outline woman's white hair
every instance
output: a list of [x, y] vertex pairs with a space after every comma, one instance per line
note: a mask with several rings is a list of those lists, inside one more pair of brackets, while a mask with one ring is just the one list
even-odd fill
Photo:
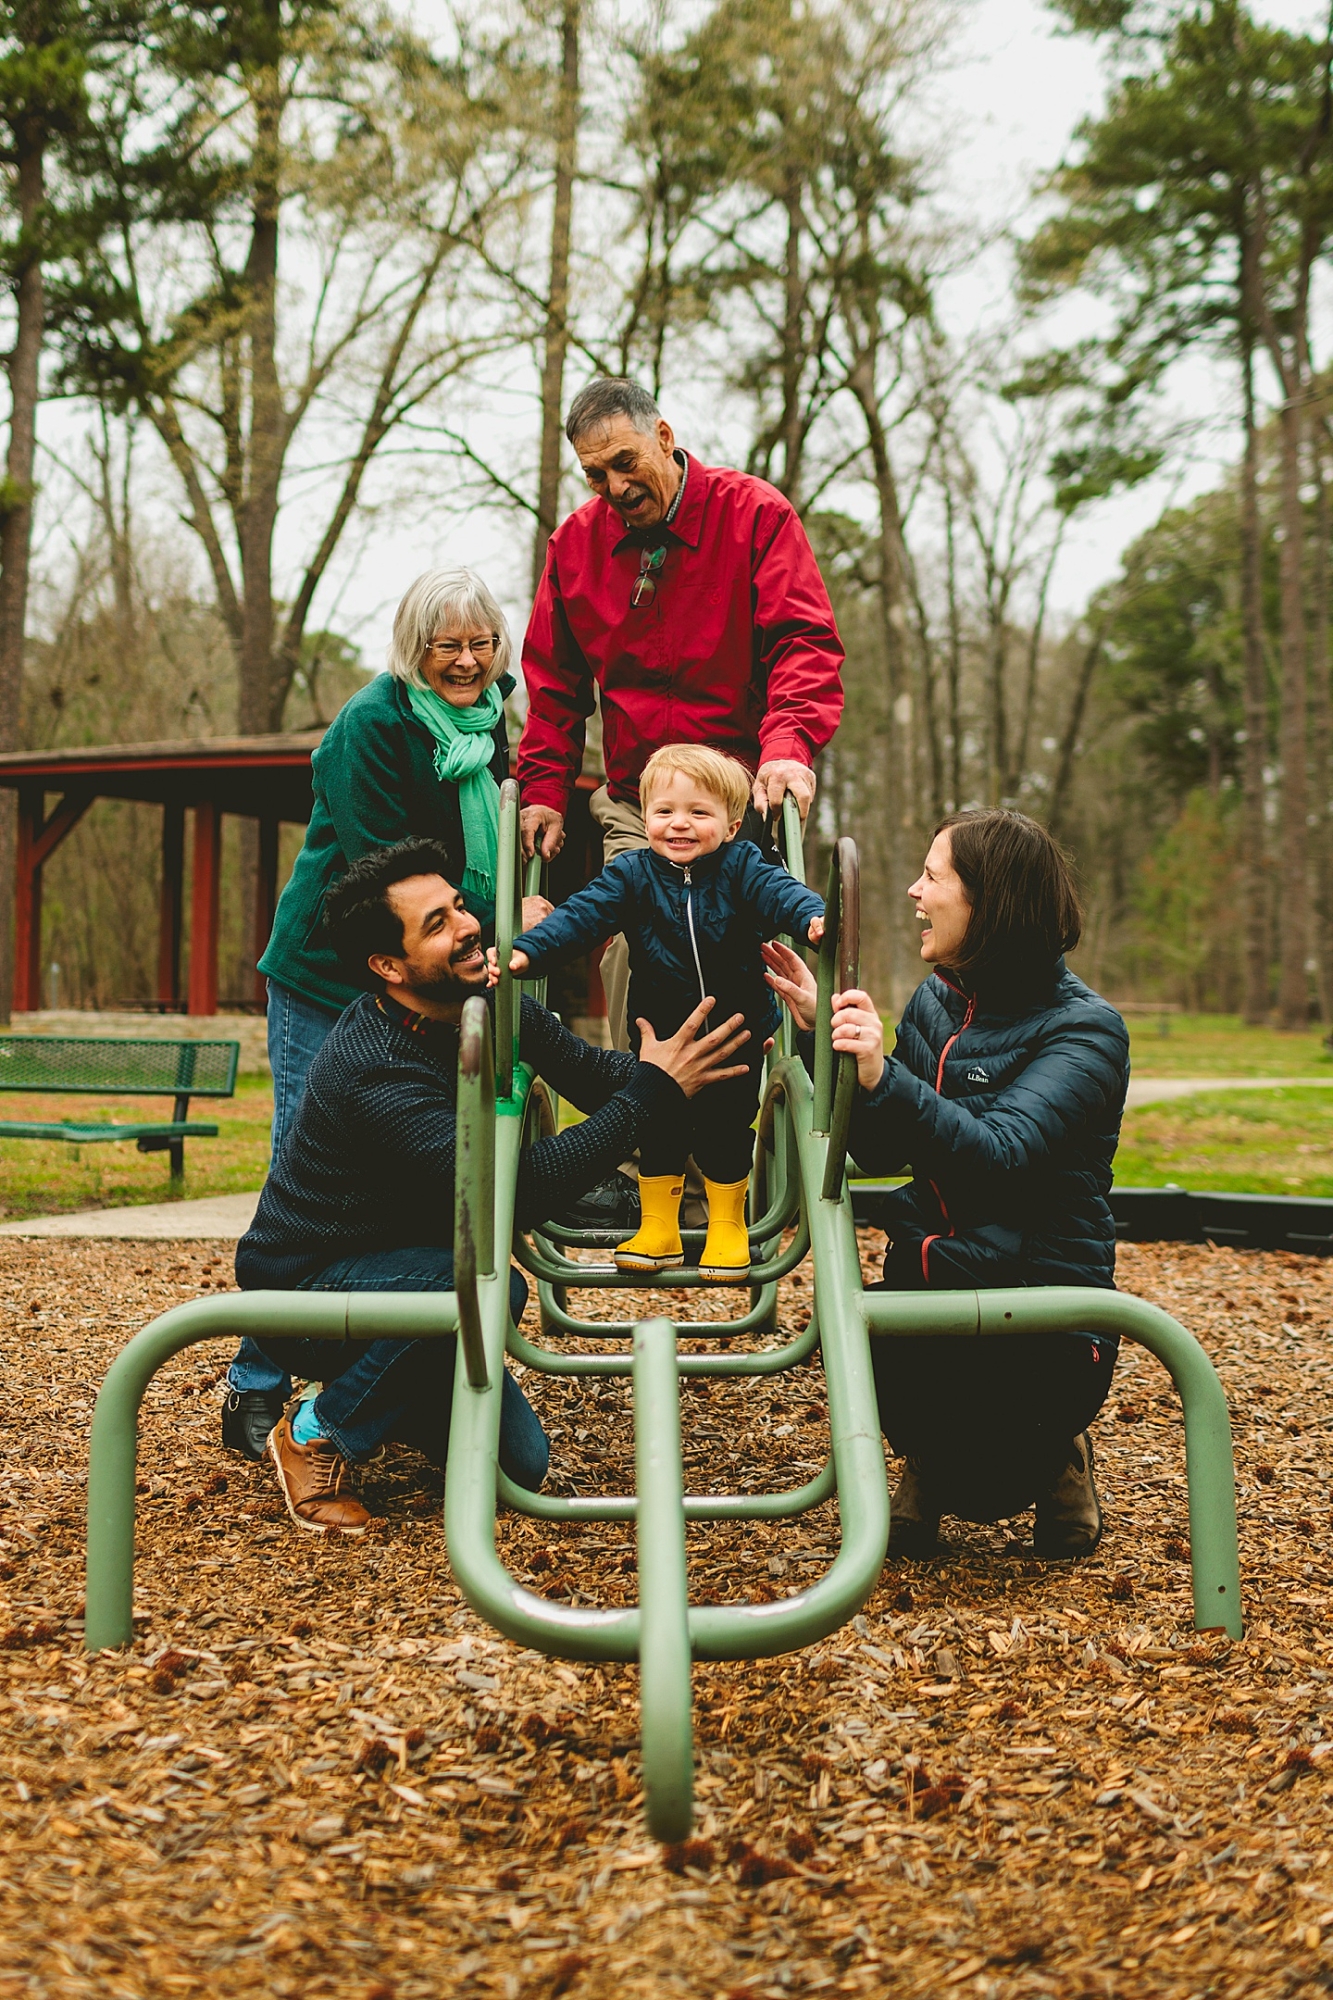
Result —
[[427, 570], [410, 585], [397, 608], [386, 661], [391, 674], [422, 689], [429, 686], [421, 671], [422, 660], [437, 632], [485, 629], [495, 634], [497, 644], [483, 682], [483, 691], [509, 670], [512, 651], [509, 629], [500, 606], [479, 575], [463, 568]]

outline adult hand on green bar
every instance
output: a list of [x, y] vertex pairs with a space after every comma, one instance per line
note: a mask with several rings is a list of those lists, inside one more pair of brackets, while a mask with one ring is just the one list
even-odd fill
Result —
[[750, 1037], [742, 1015], [738, 1013], [700, 1039], [695, 1040], [715, 1002], [711, 997], [701, 1001], [672, 1037], [660, 1041], [647, 1020], [637, 1020], [641, 1038], [639, 1060], [660, 1068], [673, 1078], [688, 1099], [707, 1086], [745, 1073], [748, 1064], [725, 1065]]
[[832, 995], [833, 1018], [832, 1045], [835, 1052], [855, 1057], [858, 1082], [863, 1089], [872, 1090], [879, 1084], [884, 1070], [884, 1046], [883, 1023], [870, 995], [862, 989], [852, 989]]

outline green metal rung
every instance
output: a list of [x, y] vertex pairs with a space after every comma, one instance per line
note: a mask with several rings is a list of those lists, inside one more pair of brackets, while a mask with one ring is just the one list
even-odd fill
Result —
[[639, 1325], [634, 1335], [633, 1384], [637, 1497], [636, 1525], [641, 1627], [639, 1652], [643, 1768], [649, 1831], [661, 1841], [682, 1842], [692, 1822], [693, 1758], [690, 1634], [679, 1400], [674, 1326], [660, 1317]]
[[1228, 1409], [1221, 1383], [1203, 1348], [1186, 1329], [1164, 1311], [1136, 1297], [1116, 1291], [1068, 1286], [975, 1292], [904, 1293], [876, 1292], [865, 1295], [866, 1322], [874, 1336], [923, 1335], [1066, 1334], [1073, 1330], [1117, 1334], [1144, 1346], [1165, 1364], [1180, 1395], [1184, 1414], [1194, 1615], [1197, 1630], [1223, 1629], [1234, 1639], [1243, 1635], [1235, 1504], [1234, 1463]]

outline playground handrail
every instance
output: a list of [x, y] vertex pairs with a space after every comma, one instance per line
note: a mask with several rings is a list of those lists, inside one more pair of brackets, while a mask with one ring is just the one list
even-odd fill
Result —
[[488, 1378], [478, 1294], [478, 1279], [495, 1275], [494, 1197], [495, 1193], [495, 1079], [489, 1013], [484, 999], [473, 995], [464, 1005], [461, 1018], [455, 1158], [454, 1270], [460, 1333], [468, 1382], [473, 1389], [485, 1390]]
[[497, 1095], [508, 1098], [513, 1092], [515, 1066], [518, 1060], [521, 999], [521, 985], [508, 973], [515, 940], [522, 930], [523, 873], [520, 828], [520, 793], [516, 780], [506, 778], [500, 787], [499, 821], [496, 878], [495, 934], [498, 961], [501, 973], [495, 999], [495, 1066]]
[[852, 838], [840, 837], [831, 854], [824, 934], [819, 953], [814, 1058], [814, 1130], [830, 1135], [821, 1193], [825, 1201], [841, 1199], [849, 1124], [856, 1085], [855, 1057], [847, 1053], [836, 1055], [832, 1047], [832, 995], [854, 988], [858, 982], [860, 911], [858, 850]]

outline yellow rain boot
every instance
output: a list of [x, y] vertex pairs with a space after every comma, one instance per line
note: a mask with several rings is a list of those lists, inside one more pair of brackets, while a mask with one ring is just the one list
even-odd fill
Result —
[[636, 1233], [617, 1248], [614, 1254], [617, 1268], [630, 1271], [661, 1271], [683, 1265], [683, 1248], [679, 1227], [679, 1213], [684, 1184], [683, 1173], [654, 1176], [640, 1175], [638, 1183], [642, 1222]]
[[732, 1184], [718, 1184], [704, 1177], [709, 1213], [708, 1231], [699, 1267], [701, 1278], [716, 1283], [742, 1283], [748, 1275], [751, 1261], [745, 1215], [748, 1178]]

